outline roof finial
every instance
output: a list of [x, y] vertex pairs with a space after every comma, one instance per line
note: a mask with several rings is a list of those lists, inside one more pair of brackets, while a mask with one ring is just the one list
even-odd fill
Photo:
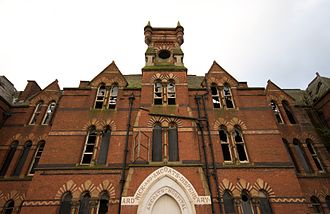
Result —
[[148, 21], [147, 26], [150, 26], [151, 28], [151, 24], [150, 21]]
[[320, 76], [319, 72], [316, 72], [316, 75], [319, 76]]
[[181, 25], [179, 21], [177, 23], [177, 27], [181, 27]]

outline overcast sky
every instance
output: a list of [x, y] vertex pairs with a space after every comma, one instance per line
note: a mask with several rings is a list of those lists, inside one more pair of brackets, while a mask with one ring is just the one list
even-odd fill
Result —
[[178, 20], [184, 28], [184, 62], [189, 74], [204, 75], [215, 60], [239, 81], [247, 81], [250, 86], [265, 86], [268, 78], [283, 88], [306, 88], [308, 83], [315, 77], [315, 72], [319, 72], [322, 76], [330, 76], [330, 0], [322, 0], [195, 0], [160, 1], [152, 0], [122, 0], [118, 1], [102, 0], [93, 1], [77, 0], [21, 0], [0, 0], [0, 75], [5, 75], [15, 86], [18, 90], [23, 90], [28, 80], [35, 80], [43, 88], [57, 78], [61, 87], [77, 87], [80, 80], [90, 80], [114, 60], [123, 74], [141, 74], [141, 69], [144, 65], [144, 54], [147, 46], [144, 42], [144, 27], [149, 20], [154, 27], [175, 27]]

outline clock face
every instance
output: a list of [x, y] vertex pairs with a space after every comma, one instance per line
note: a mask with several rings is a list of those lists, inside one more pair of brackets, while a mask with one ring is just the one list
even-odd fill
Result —
[[167, 59], [171, 56], [171, 52], [167, 50], [160, 50], [158, 53], [158, 57], [162, 59]]

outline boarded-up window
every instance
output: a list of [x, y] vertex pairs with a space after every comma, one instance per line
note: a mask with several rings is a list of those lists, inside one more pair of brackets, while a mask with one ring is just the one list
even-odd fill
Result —
[[29, 124], [31, 125], [35, 125], [37, 121], [37, 119], [38, 119], [41, 112], [42, 104], [43, 106], [43, 101], [39, 101], [36, 106], [33, 114], [30, 120]]
[[14, 155], [18, 145], [18, 141], [14, 141], [10, 146], [10, 148], [0, 170], [0, 176], [4, 176], [6, 173], [8, 169]]
[[5, 214], [12, 214], [14, 209], [14, 204], [15, 206], [14, 200], [10, 199], [12, 200], [10, 200], [6, 202], [2, 213]]
[[101, 143], [99, 156], [98, 159], [98, 164], [106, 164], [108, 152], [110, 142], [111, 130], [109, 127], [106, 127], [102, 134], [102, 139]]
[[226, 191], [225, 191], [223, 196], [224, 204], [224, 209], [226, 214], [235, 214], [234, 200], [230, 192], [228, 190]]
[[108, 213], [109, 197], [108, 193], [104, 192], [103, 192], [100, 197], [98, 212], [98, 214], [106, 214]]
[[81, 161], [81, 164], [89, 164], [91, 163], [94, 151], [94, 148], [96, 143], [97, 133], [95, 127], [91, 127], [86, 138], [85, 146], [84, 149]]
[[220, 141], [223, 155], [224, 161], [232, 161], [230, 148], [230, 144], [229, 144], [227, 132], [225, 127], [223, 125], [221, 128], [220, 126], [219, 133]]
[[152, 150], [152, 161], [161, 161], [162, 159], [162, 128], [160, 124], [156, 124], [153, 129], [153, 133]]
[[290, 122], [292, 124], [296, 124], [296, 121], [292, 111], [290, 107], [288, 102], [284, 100], [282, 101], [282, 105]]
[[43, 151], [44, 150], [45, 142], [43, 141], [41, 142], [40, 142], [36, 152], [34, 156], [33, 163], [32, 161], [31, 167], [29, 173], [31, 175], [35, 173], [35, 169], [38, 165], [40, 159]]
[[79, 211], [78, 214], [90, 214], [90, 199], [91, 197], [89, 193], [83, 193], [80, 201]]
[[71, 212], [71, 206], [72, 194], [70, 192], [66, 192], [63, 196], [61, 202], [59, 213], [60, 214], [70, 214]]
[[176, 126], [171, 124], [168, 130], [169, 140], [169, 161], [177, 161], [179, 160], [178, 147], [178, 131]]
[[294, 138], [293, 140], [293, 144], [295, 145], [296, 152], [300, 161], [303, 166], [305, 172], [307, 173], [311, 173], [311, 169], [309, 165], [305, 154], [298, 139]]
[[259, 191], [258, 196], [259, 196], [259, 200], [261, 212], [263, 214], [271, 214], [272, 212], [272, 210], [268, 199], [266, 195], [263, 191]]
[[13, 176], [19, 176], [23, 167], [27, 157], [30, 149], [32, 145], [32, 143], [33, 142], [29, 141], [25, 143], [23, 150], [20, 156], [19, 160], [13, 173]]

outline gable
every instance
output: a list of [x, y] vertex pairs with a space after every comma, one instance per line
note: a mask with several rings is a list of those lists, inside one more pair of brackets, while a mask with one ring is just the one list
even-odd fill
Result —
[[295, 100], [291, 95], [287, 93], [270, 80], [269, 81], [268, 79], [267, 84], [265, 91], [268, 99], [270, 100], [274, 100], [278, 103], [280, 103], [284, 100], [288, 101], [289, 103], [294, 104]]
[[202, 85], [205, 86], [207, 80], [207, 84], [209, 85], [213, 83], [214, 83], [219, 86], [223, 86], [226, 82], [227, 83], [231, 86], [238, 86], [238, 81], [232, 76], [215, 61], [214, 61], [211, 67], [208, 72], [205, 76], [204, 81], [203, 79]]

